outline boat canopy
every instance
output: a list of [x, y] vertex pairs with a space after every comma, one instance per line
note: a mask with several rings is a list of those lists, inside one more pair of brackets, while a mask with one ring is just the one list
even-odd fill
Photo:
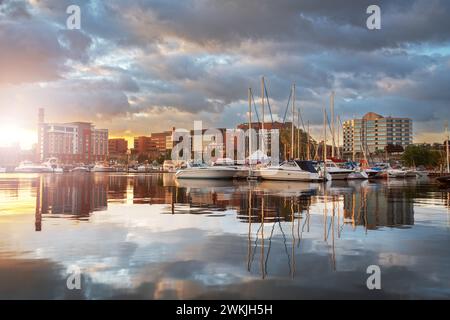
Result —
[[296, 160], [296, 164], [303, 170], [312, 173], [317, 173], [317, 171], [315, 167], [313, 162], [312, 161], [308, 161]]

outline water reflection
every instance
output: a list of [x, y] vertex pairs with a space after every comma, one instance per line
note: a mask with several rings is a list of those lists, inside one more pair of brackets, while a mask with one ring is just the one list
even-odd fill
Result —
[[[424, 286], [435, 286], [432, 296], [447, 296], [449, 292], [444, 284], [449, 278], [450, 255], [444, 252], [443, 243], [449, 240], [449, 192], [424, 181], [335, 182], [324, 185], [315, 183], [194, 180], [177, 180], [170, 174], [131, 175], [113, 174], [45, 175], [0, 175], [0, 235], [0, 256], [18, 259], [42, 259], [64, 265], [72, 263], [82, 264], [89, 270], [86, 281], [90, 283], [91, 294], [82, 297], [93, 297], [94, 283], [105, 285], [111, 282], [117, 295], [131, 296], [116, 288], [132, 287], [134, 298], [146, 298], [137, 292], [148, 284], [142, 278], [144, 274], [151, 278], [152, 298], [191, 298], [214, 297], [270, 298], [281, 284], [287, 290], [279, 297], [320, 297], [341, 298], [342, 294], [357, 297], [368, 294], [364, 289], [366, 266], [372, 263], [385, 265], [391, 278], [402, 268]], [[20, 226], [20, 219], [9, 216], [34, 212], [34, 230], [43, 236], [23, 243], [19, 249], [9, 225]], [[84, 242], [77, 243], [88, 232], [106, 247], [81, 248]], [[392, 297], [408, 289], [402, 284], [397, 283], [384, 297]], [[0, 263], [0, 297], [9, 294], [1, 289], [3, 272]], [[251, 294], [240, 291], [245, 284], [254, 286]], [[29, 203], [31, 198], [34, 205], [33, 211], [20, 203]], [[62, 244], [55, 244], [59, 239], [42, 238], [47, 235], [60, 237]], [[424, 270], [433, 270], [433, 277], [419, 273]], [[264, 282], [264, 289], [258, 290], [256, 279]], [[84, 223], [76, 228], [63, 221]], [[430, 292], [420, 292], [419, 296], [428, 297]], [[110, 297], [99, 292], [97, 298]]]
[[[108, 202], [126, 203], [130, 198], [133, 204], [167, 204], [163, 213], [178, 214], [215, 214], [228, 210], [235, 210], [238, 221], [246, 223], [265, 223], [284, 221], [291, 222], [302, 217], [313, 204], [324, 203], [325, 218], [330, 212], [338, 212], [339, 221], [350, 224], [354, 227], [363, 226], [370, 231], [379, 227], [407, 227], [414, 224], [414, 200], [417, 196], [417, 190], [413, 186], [398, 188], [383, 183], [355, 182], [336, 182], [327, 186], [313, 183], [293, 182], [241, 182], [221, 180], [210, 180], [176, 181], [172, 175], [155, 175], [137, 176], [115, 175], [76, 175], [72, 176], [38, 176], [33, 184], [36, 188], [36, 216], [46, 215], [69, 215], [73, 218], [84, 219], [94, 212], [107, 210]], [[10, 183], [11, 192], [10, 197], [14, 197], [18, 194], [19, 183]], [[442, 195], [443, 204], [449, 205], [448, 195]]]

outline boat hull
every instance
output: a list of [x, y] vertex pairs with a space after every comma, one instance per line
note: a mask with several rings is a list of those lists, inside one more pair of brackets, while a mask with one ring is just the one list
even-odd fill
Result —
[[47, 168], [29, 167], [30, 168], [25, 167], [23, 168], [17, 167], [19, 168], [15, 168], [14, 172], [19, 173], [49, 173], [54, 172]]
[[332, 180], [346, 180], [348, 179], [351, 172], [326, 172], [331, 175]]
[[305, 171], [291, 170], [285, 170], [273, 168], [267, 168], [263, 169], [259, 169], [256, 175], [257, 176], [264, 180], [283, 181], [306, 181], [304, 182], [313, 181], [323, 181], [323, 180], [318, 173], [313, 173]]
[[70, 171], [70, 172], [75, 173], [87, 173], [91, 171], [87, 168], [81, 167], [77, 168], [75, 168]]
[[407, 173], [406, 171], [394, 170], [389, 170], [388, 173], [389, 178], [405, 178], [407, 177]]
[[189, 169], [184, 169], [177, 171], [176, 176], [177, 179], [232, 179], [236, 176], [237, 172], [235, 169], [221, 168], [222, 169], [201, 168], [197, 168], [193, 169], [187, 168]]

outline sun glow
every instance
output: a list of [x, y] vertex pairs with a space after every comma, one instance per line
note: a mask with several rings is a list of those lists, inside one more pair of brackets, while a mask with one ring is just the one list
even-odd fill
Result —
[[33, 144], [37, 143], [37, 137], [36, 132], [32, 130], [19, 127], [15, 125], [11, 125], [7, 124], [7, 125], [2, 124], [0, 127], [0, 147], [7, 147], [14, 146], [19, 144], [22, 149], [26, 150], [32, 148]]

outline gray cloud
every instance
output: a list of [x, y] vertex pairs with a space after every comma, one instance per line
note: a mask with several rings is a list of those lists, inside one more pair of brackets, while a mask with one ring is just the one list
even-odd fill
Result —
[[[345, 118], [371, 110], [410, 116], [419, 122], [430, 123], [448, 115], [450, 72], [450, 3], [442, 0], [377, 1], [382, 10], [382, 30], [370, 31], [365, 28], [366, 9], [373, 1], [254, 0], [242, 1], [191, 0], [185, 1], [166, 0], [104, 1], [35, 0], [31, 1], [2, 0], [0, 5], [0, 68], [5, 71], [0, 76], [0, 109], [4, 109], [8, 94], [21, 92], [24, 99], [35, 102], [32, 107], [23, 102], [19, 110], [59, 104], [75, 110], [64, 114], [67, 118], [74, 115], [88, 119], [92, 114], [101, 120], [132, 113], [150, 113], [156, 110], [174, 110], [181, 114], [190, 113], [202, 119], [217, 120], [217, 125], [231, 125], [245, 116], [247, 87], [254, 87], [255, 96], [259, 96], [259, 76], [266, 75], [273, 111], [283, 116], [291, 83], [297, 83], [298, 101], [304, 111], [304, 118], [320, 124], [321, 108], [327, 102], [331, 89], [337, 92], [336, 108]], [[79, 4], [82, 9], [82, 31], [65, 30], [65, 9], [70, 4]], [[147, 118], [149, 125], [161, 125], [161, 117]], [[181, 122], [181, 118], [167, 119], [167, 128]], [[143, 130], [130, 124], [130, 130]]]

